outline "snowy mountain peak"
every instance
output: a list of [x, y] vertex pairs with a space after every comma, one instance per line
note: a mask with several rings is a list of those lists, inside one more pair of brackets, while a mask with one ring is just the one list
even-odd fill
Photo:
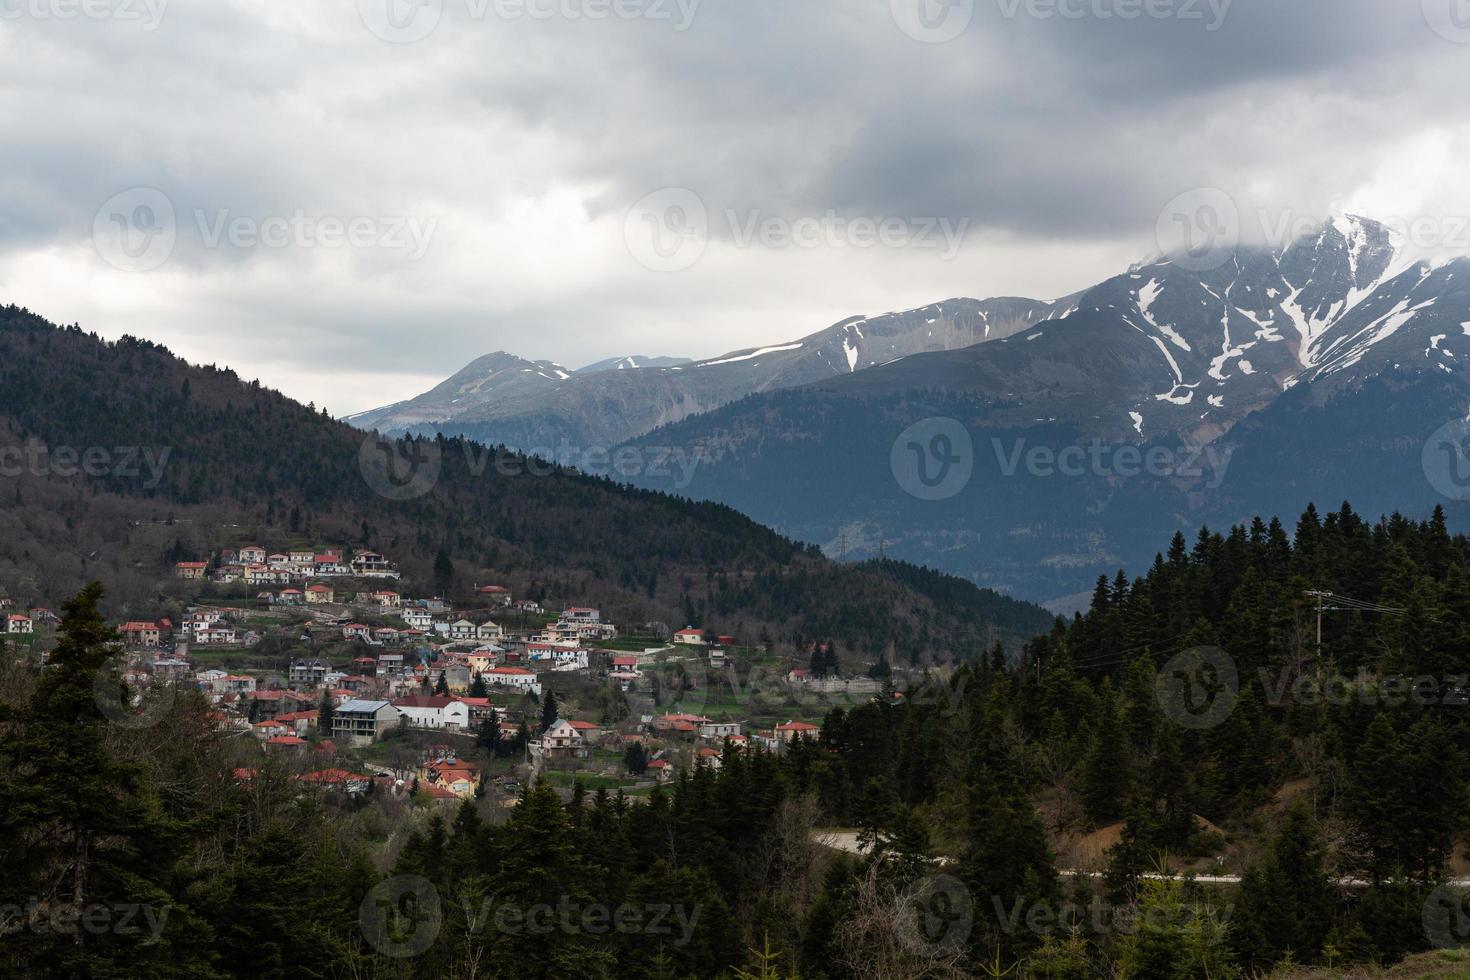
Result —
[[661, 368], [682, 366], [691, 362], [688, 358], [665, 356], [652, 356], [636, 354], [604, 359], [582, 367], [573, 373], [583, 375], [608, 370], [632, 370], [648, 368]]

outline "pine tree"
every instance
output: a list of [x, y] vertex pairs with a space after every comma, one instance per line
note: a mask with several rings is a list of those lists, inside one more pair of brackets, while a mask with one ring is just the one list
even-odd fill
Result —
[[436, 588], [441, 596], [448, 596], [453, 586], [455, 570], [453, 563], [445, 547], [440, 547], [436, 553], [433, 566], [433, 575]]
[[1297, 962], [1317, 963], [1333, 920], [1333, 910], [1337, 904], [1336, 889], [1324, 870], [1324, 856], [1320, 837], [1304, 801], [1298, 801], [1289, 808], [1283, 823], [1262, 860], [1246, 872], [1241, 885], [1235, 914], [1232, 919], [1232, 944], [1246, 966], [1269, 967], [1290, 951]]
[[332, 736], [335, 705], [330, 690], [324, 690], [318, 708], [318, 730], [323, 736], [328, 737]]
[[637, 776], [642, 776], [647, 770], [647, 756], [646, 751], [642, 743], [637, 740], [629, 743], [624, 752], [623, 761], [628, 772]]
[[148, 946], [149, 931], [21, 929], [6, 937], [5, 958], [11, 965], [28, 964], [20, 973], [38, 976], [186, 975], [205, 968], [195, 945], [208, 935], [182, 895], [170, 893], [171, 855], [186, 847], [191, 829], [170, 819], [149, 792], [144, 767], [120, 758], [112, 748], [103, 703], [124, 710], [134, 699], [110, 664], [114, 636], [97, 610], [103, 587], [94, 582], [64, 605], [60, 637], [26, 704], [0, 730], [0, 840], [0, 899], [22, 908], [39, 901], [42, 914], [77, 923], [90, 908], [143, 908], [165, 913], [163, 932]]

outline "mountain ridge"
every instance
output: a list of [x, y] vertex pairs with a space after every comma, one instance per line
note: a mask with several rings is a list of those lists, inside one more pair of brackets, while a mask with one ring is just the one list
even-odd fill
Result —
[[[683, 493], [730, 504], [791, 535], [851, 557], [887, 552], [1042, 603], [1085, 591], [1098, 575], [1147, 560], [1134, 543], [1182, 528], [1301, 508], [1307, 501], [1349, 497], [1386, 512], [1423, 510], [1444, 502], [1457, 527], [1470, 525], [1463, 500], [1448, 500], [1428, 476], [1420, 454], [1435, 432], [1470, 415], [1470, 258], [1432, 263], [1392, 254], [1385, 227], [1361, 218], [1337, 220], [1281, 248], [1236, 247], [1211, 269], [1192, 269], [1187, 255], [1143, 263], [1080, 294], [1067, 314], [1017, 334], [954, 351], [921, 353], [862, 372], [780, 392], [760, 393], [629, 441], [629, 446], [674, 445], [703, 461]], [[922, 453], [935, 432], [969, 469], [948, 499], [925, 499], [905, 437]], [[1046, 464], [1033, 473], [1027, 452], [1042, 452], [1043, 461], [1095, 448], [1104, 458], [1069, 476]], [[1172, 463], [1161, 471], [1123, 474], [1110, 461], [1148, 453]], [[923, 440], [907, 434], [925, 424]]]
[[[434, 582], [438, 553], [448, 553], [463, 582], [541, 583], [560, 600], [597, 602], [613, 622], [687, 621], [783, 643], [822, 636], [874, 654], [890, 647], [905, 658], [942, 660], [1045, 629], [1052, 618], [1034, 607], [932, 572], [905, 574], [894, 564], [839, 565], [721, 505], [640, 490], [451, 438], [386, 444], [395, 457], [427, 460], [404, 486], [382, 484], [367, 463], [383, 455], [378, 440], [222, 368], [190, 365], [156, 344], [130, 336], [111, 343], [73, 327], [57, 327], [25, 309], [11, 305], [0, 309], [0, 563], [0, 584], [13, 595], [54, 601], [93, 579], [105, 579], [119, 615], [149, 608], [176, 560], [255, 539], [376, 549], [390, 555], [415, 583]], [[84, 460], [98, 453], [118, 462], [95, 471], [64, 463], [63, 450]], [[162, 462], [156, 472], [138, 472], [139, 457]]]
[[458, 434], [527, 450], [548, 449], [564, 442], [581, 447], [610, 446], [658, 427], [717, 407], [754, 392], [782, 389], [868, 369], [923, 350], [953, 349], [1017, 332], [1059, 308], [1059, 304], [1010, 296], [985, 300], [953, 299], [901, 312], [847, 318], [798, 340], [741, 349], [681, 364], [640, 366], [636, 370], [584, 369], [567, 378], [557, 376], [558, 364], [522, 360], [486, 365], [481, 357], [430, 391], [414, 398], [347, 417], [344, 422], [390, 434]]

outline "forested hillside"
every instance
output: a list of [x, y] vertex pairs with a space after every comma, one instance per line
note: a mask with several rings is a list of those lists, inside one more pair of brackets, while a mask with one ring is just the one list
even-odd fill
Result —
[[[132, 903], [170, 912], [155, 930], [88, 932], [74, 943], [35, 926], [19, 929], [0, 954], [17, 976], [65, 975], [245, 976], [886, 978], [975, 976], [1180, 978], [1260, 975], [1276, 965], [1320, 965], [1331, 970], [1465, 944], [1463, 889], [1450, 878], [1465, 867], [1470, 542], [1447, 534], [1440, 520], [1365, 522], [1346, 506], [1324, 517], [1309, 508], [1291, 533], [1275, 520], [1174, 541], [1143, 576], [1099, 582], [1094, 611], [1031, 641], [1019, 666], [999, 655], [893, 697], [828, 715], [816, 740], [797, 740], [778, 755], [726, 746], [721, 767], [701, 765], [640, 801], [577, 788], [566, 800], [539, 782], [505, 816], [468, 801], [446, 817], [425, 813], [407, 839], [383, 841], [370, 803], [355, 806], [292, 787], [289, 768], [268, 763], [242, 778], [235, 746], [212, 731], [189, 697], [151, 731], [106, 725], [92, 691], [105, 635], [90, 592], [68, 607], [66, 638], [42, 675], [10, 660], [0, 691], [7, 709], [0, 733], [0, 888], [5, 909], [39, 905], [45, 915]], [[828, 827], [852, 827], [866, 857], [829, 850]], [[1110, 827], [1112, 846], [1089, 858], [1075, 844]]]
[[[109, 583], [113, 605], [147, 602], [166, 560], [207, 553], [229, 536], [284, 537], [385, 551], [424, 583], [441, 548], [452, 560], [463, 588], [478, 580], [545, 585], [560, 599], [596, 601], [614, 622], [660, 621], [794, 643], [809, 637], [838, 640], [845, 651], [915, 662], [972, 655], [999, 638], [1011, 643], [1050, 625], [1041, 609], [943, 577], [900, 574], [884, 562], [842, 566], [751, 521], [727, 507], [632, 489], [461, 440], [432, 440], [401, 448], [403, 456], [426, 460], [427, 484], [404, 489], [370, 467], [378, 448], [353, 429], [222, 368], [191, 366], [157, 345], [130, 337], [110, 344], [75, 327], [60, 329], [19, 307], [0, 308], [0, 446], [21, 454], [40, 444], [48, 454], [8, 456], [0, 494], [0, 584], [25, 599], [57, 600], [95, 577]], [[102, 452], [94, 472], [50, 452]]]

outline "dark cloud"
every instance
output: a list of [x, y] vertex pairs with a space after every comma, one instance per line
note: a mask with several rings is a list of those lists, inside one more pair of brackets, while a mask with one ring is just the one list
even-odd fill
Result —
[[[1181, 190], [1215, 184], [1251, 206], [1321, 211], [1368, 187], [1393, 187], [1397, 148], [1466, 136], [1443, 94], [1459, 90], [1470, 49], [1430, 30], [1419, 0], [1171, 1], [1199, 17], [1098, 17], [1137, 0], [1060, 0], [1067, 17], [1049, 0], [975, 0], [970, 24], [950, 42], [926, 45], [899, 30], [888, 0], [659, 2], [672, 20], [473, 18], [469, 0], [446, 0], [438, 27], [417, 44], [389, 44], [366, 30], [353, 2], [272, 6], [174, 1], [154, 30], [114, 21], [0, 20], [0, 285], [8, 299], [39, 307], [48, 298], [105, 332], [146, 332], [147, 322], [201, 346], [218, 329], [221, 359], [308, 366], [324, 356], [351, 371], [443, 373], [494, 347], [578, 362], [631, 351], [704, 355], [826, 325], [809, 320], [964, 293], [1072, 291], [1106, 260], [1149, 251], [1158, 209]], [[756, 254], [732, 246], [723, 212], [789, 219], [833, 211], [847, 216], [963, 219], [980, 238], [959, 261], [940, 266], [922, 256]], [[198, 224], [239, 216], [254, 222], [303, 211], [314, 217], [418, 218], [437, 223], [431, 248], [414, 262], [397, 250], [210, 245]], [[714, 217], [711, 249], [696, 269], [656, 276], [632, 262], [618, 235], [624, 210], [646, 194], [670, 186], [694, 189]], [[99, 264], [89, 239], [97, 209], [117, 192], [141, 186], [161, 189], [178, 210], [178, 243], [162, 269], [128, 279]], [[60, 283], [86, 277], [81, 296]]]

